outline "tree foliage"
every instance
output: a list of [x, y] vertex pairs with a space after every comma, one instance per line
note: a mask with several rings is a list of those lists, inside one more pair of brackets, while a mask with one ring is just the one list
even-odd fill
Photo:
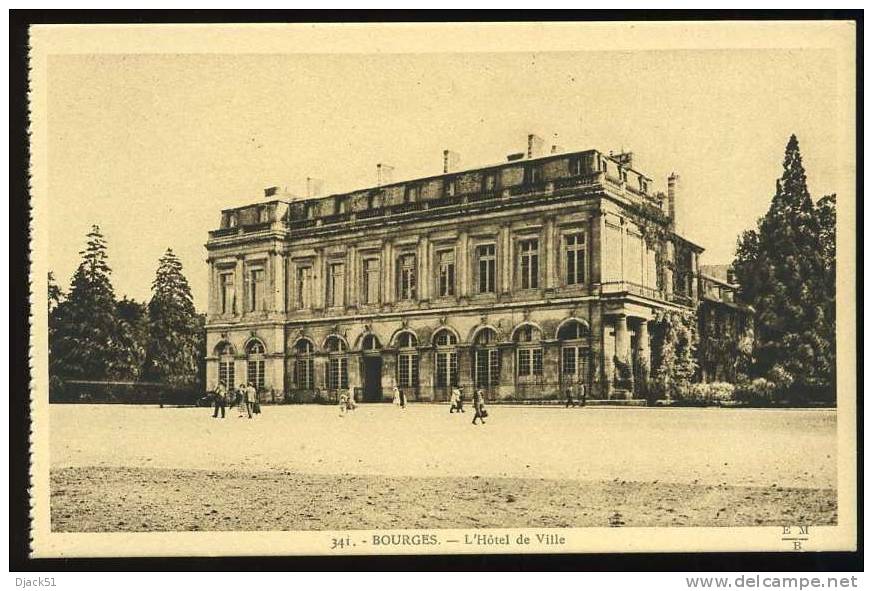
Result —
[[756, 325], [755, 374], [766, 377], [779, 386], [784, 394], [798, 401], [809, 394], [826, 392], [833, 397], [835, 363], [835, 196], [824, 197], [814, 204], [810, 196], [797, 138], [792, 134], [786, 147], [782, 176], [777, 182], [775, 194], [766, 215], [759, 220], [756, 229], [745, 231], [739, 239], [733, 270], [740, 287], [739, 298], [754, 308]]
[[176, 384], [187, 384], [195, 382], [198, 377], [198, 357], [200, 345], [200, 322], [196, 313], [189, 284], [182, 272], [182, 263], [169, 248], [160, 259], [152, 287], [152, 297], [148, 304], [148, 315], [149, 337], [146, 355], [145, 372], [149, 379]]
[[[95, 225], [88, 234], [86, 248], [78, 254], [83, 258], [73, 277], [68, 297], [54, 308], [50, 316], [50, 370], [53, 376], [66, 379], [137, 379], [140, 370], [135, 353], [135, 339], [130, 326], [119, 317], [114, 293], [110, 278], [111, 270], [108, 264], [107, 245], [99, 227]], [[53, 289], [50, 283], [50, 298]]]
[[696, 320], [693, 314], [670, 311], [662, 311], [656, 319], [652, 336], [653, 346], [653, 392], [664, 396], [675, 397], [689, 387], [698, 370], [697, 352], [698, 338]]

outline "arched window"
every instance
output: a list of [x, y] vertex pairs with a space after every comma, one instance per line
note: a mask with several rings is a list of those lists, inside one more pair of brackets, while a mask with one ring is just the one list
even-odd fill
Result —
[[295, 374], [297, 387], [306, 390], [314, 390], [314, 361], [312, 355], [314, 351], [313, 344], [307, 339], [300, 339], [295, 346], [295, 353], [296, 357], [295, 364]]
[[561, 345], [562, 352], [561, 361], [561, 373], [562, 381], [572, 383], [588, 383], [590, 362], [589, 337], [590, 332], [586, 324], [576, 319], [570, 319], [561, 325], [557, 335]]
[[499, 382], [500, 364], [500, 356], [496, 345], [498, 340], [496, 332], [490, 328], [483, 328], [476, 334], [474, 342], [474, 355], [475, 359], [474, 370], [474, 382], [477, 387], [483, 387], [487, 388], [497, 386]]
[[347, 346], [344, 340], [334, 334], [325, 341], [325, 347], [329, 354], [327, 370], [326, 382], [328, 390], [335, 390], [348, 388], [348, 367]]
[[433, 339], [436, 349], [435, 380], [436, 387], [449, 387], [458, 385], [458, 363], [456, 346], [457, 344], [457, 338], [452, 332], [447, 329], [441, 329], [434, 335]]
[[265, 363], [264, 359], [265, 351], [264, 345], [260, 341], [254, 340], [249, 343], [246, 350], [247, 356], [247, 381], [253, 385], [259, 391], [263, 389], [265, 385]]
[[524, 325], [516, 329], [514, 336], [516, 344], [516, 374], [519, 383], [541, 383], [543, 376], [543, 359], [542, 336], [541, 332], [537, 327], [530, 325]]
[[235, 387], [234, 381], [235, 377], [234, 372], [234, 350], [230, 343], [224, 342], [217, 347], [217, 351], [219, 358], [219, 380], [224, 383], [226, 387], [230, 389]]
[[397, 372], [398, 386], [405, 388], [414, 388], [419, 386], [419, 377], [417, 339], [415, 335], [408, 330], [399, 334], [396, 339], [398, 349], [397, 360]]
[[362, 343], [362, 351], [375, 351], [381, 349], [381, 345], [378, 339], [374, 334], [368, 334], [364, 336]]

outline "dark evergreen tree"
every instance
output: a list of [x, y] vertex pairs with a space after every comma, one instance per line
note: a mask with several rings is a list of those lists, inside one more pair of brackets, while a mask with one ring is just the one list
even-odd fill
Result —
[[85, 250], [81, 251], [82, 260], [73, 277], [69, 297], [55, 308], [52, 321], [54, 328], [50, 333], [50, 370], [55, 378], [96, 380], [119, 379], [135, 379], [140, 371], [131, 348], [133, 341], [128, 325], [120, 320], [117, 313], [115, 298], [110, 279], [106, 242], [97, 225], [91, 227]]
[[59, 306], [65, 296], [56, 281], [53, 272], [49, 272], [47, 277], [48, 295], [48, 308], [50, 316], [53, 311]]
[[200, 347], [201, 329], [195, 310], [190, 287], [182, 271], [182, 263], [169, 248], [160, 260], [152, 288], [152, 297], [148, 305], [149, 331], [145, 370], [148, 379], [176, 384], [190, 384], [197, 382]]
[[755, 309], [756, 339], [754, 373], [770, 379], [795, 401], [799, 402], [810, 394], [833, 393], [835, 323], [832, 312], [836, 285], [831, 279], [835, 263], [834, 234], [835, 230], [834, 199], [829, 197], [814, 205], [809, 193], [797, 138], [792, 134], [786, 148], [783, 171], [767, 214], [759, 220], [757, 229], [745, 231], [739, 240], [733, 270], [740, 287], [740, 299]]
[[127, 325], [132, 340], [130, 347], [132, 358], [132, 362], [137, 368], [137, 377], [141, 377], [145, 361], [148, 344], [149, 326], [149, 319], [147, 305], [124, 296], [116, 305], [119, 320]]

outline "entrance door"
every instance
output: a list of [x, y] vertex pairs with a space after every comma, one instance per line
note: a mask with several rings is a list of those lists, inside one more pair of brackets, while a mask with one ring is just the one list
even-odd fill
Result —
[[381, 356], [363, 356], [363, 397], [365, 402], [383, 402], [381, 382], [382, 366], [382, 360]]

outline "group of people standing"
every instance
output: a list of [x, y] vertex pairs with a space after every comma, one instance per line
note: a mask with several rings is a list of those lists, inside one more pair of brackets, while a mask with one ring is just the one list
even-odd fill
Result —
[[225, 418], [226, 408], [229, 404], [230, 407], [237, 406], [238, 410], [238, 419], [246, 416], [250, 419], [261, 412], [258, 391], [256, 387], [251, 383], [241, 384], [235, 389], [229, 389], [227, 385], [221, 380], [213, 393], [214, 410], [213, 417], [217, 419], [220, 411], [221, 418]]

